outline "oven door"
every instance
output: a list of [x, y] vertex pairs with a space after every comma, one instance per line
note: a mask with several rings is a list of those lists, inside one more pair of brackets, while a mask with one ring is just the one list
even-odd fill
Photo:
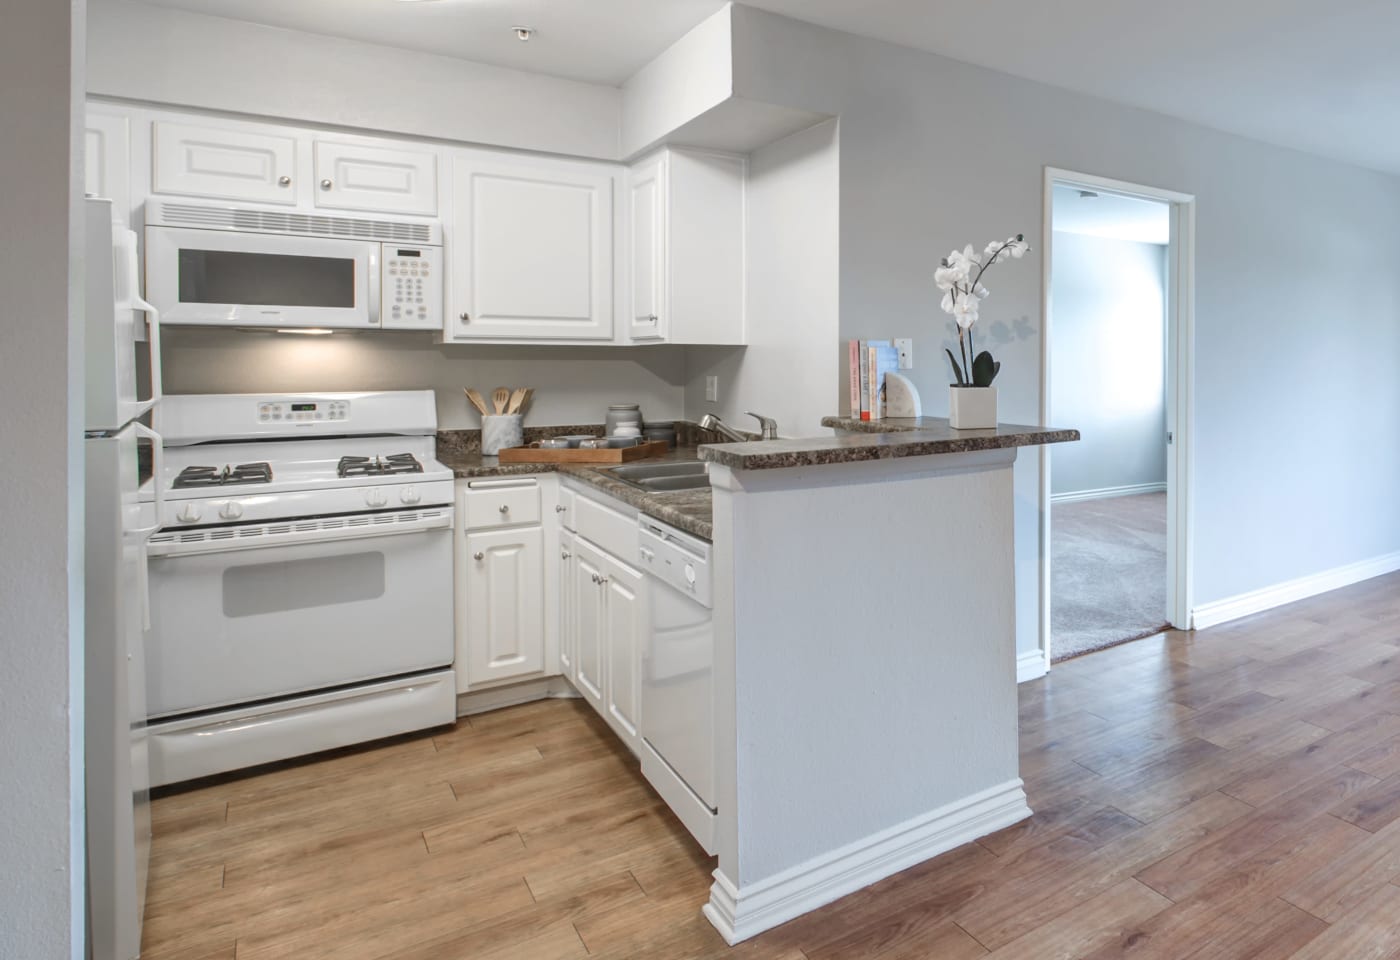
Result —
[[363, 329], [379, 326], [381, 246], [376, 242], [152, 226], [146, 229], [147, 295], [166, 324], [226, 325], [244, 327]]
[[151, 718], [166, 717], [442, 667], [453, 660], [453, 562], [451, 546], [452, 509], [447, 507], [420, 511], [341, 517], [276, 524], [174, 531], [152, 537], [150, 563], [151, 630], [147, 643], [148, 701]]

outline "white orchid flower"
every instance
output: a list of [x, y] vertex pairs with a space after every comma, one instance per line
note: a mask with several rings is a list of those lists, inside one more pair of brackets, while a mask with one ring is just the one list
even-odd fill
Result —
[[953, 305], [952, 313], [956, 322], [961, 329], [966, 330], [972, 327], [978, 321], [979, 298], [970, 294], [958, 299]]
[[1013, 244], [1010, 248], [1011, 256], [1017, 259], [1021, 259], [1024, 255], [1030, 249], [1027, 243], [1020, 241]]
[[952, 267], [939, 266], [935, 272], [935, 282], [938, 288], [946, 291], [952, 289], [957, 283], [965, 282], [968, 278], [965, 272]]
[[943, 311], [952, 315], [955, 310], [955, 299], [953, 291], [950, 290], [944, 294], [940, 304]]
[[946, 259], [950, 268], [962, 272], [962, 279], [966, 279], [970, 275], [973, 268], [980, 264], [980, 260], [973, 250], [969, 243], [963, 251], [953, 250]]
[[973, 291], [973, 295], [979, 300], [985, 300], [989, 295], [989, 291], [985, 286], [978, 284]]

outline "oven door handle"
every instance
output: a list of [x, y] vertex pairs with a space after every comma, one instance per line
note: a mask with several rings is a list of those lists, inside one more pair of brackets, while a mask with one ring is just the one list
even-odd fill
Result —
[[452, 529], [453, 511], [448, 507], [410, 513], [384, 514], [358, 517], [246, 524], [237, 526], [184, 530], [166, 530], [152, 537], [147, 547], [151, 559], [170, 558], [317, 544], [339, 543]]

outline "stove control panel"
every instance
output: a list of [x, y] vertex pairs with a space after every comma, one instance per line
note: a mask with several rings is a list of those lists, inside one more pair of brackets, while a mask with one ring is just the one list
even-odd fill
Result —
[[350, 418], [350, 400], [262, 400], [257, 402], [257, 419], [260, 424], [270, 424], [332, 422], [344, 422]]

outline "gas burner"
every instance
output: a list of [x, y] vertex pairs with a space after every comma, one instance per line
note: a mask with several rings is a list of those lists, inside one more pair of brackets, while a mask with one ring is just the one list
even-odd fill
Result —
[[226, 465], [221, 468], [206, 466], [193, 466], [183, 469], [173, 482], [174, 489], [254, 483], [270, 483], [272, 479], [272, 472], [269, 462], [256, 462], [231, 466]]
[[337, 468], [337, 475], [342, 478], [361, 476], [423, 473], [423, 466], [412, 454], [404, 453], [382, 457], [373, 457], [349, 456], [340, 458]]

